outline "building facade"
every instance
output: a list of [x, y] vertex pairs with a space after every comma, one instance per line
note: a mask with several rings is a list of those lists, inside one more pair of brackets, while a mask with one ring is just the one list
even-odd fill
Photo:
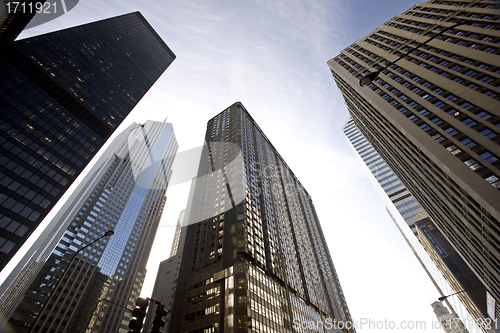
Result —
[[[202, 154], [197, 176], [188, 205], [189, 215], [186, 222], [186, 234], [172, 306], [168, 332], [338, 332], [333, 325], [334, 320], [348, 326], [352, 321], [311, 198], [262, 131], [240, 103], [235, 103], [208, 122], [205, 140], [206, 148]], [[343, 332], [355, 332], [341, 326]]]
[[[498, 1], [450, 1], [432, 0], [417, 5], [380, 26], [374, 32], [345, 49], [328, 63], [338, 87], [342, 93], [349, 111], [359, 129], [427, 213], [439, 231], [452, 246], [485, 287], [482, 291], [486, 301], [487, 315], [493, 319], [499, 317], [500, 285], [500, 160], [499, 132], [500, 120], [500, 74], [499, 21]], [[380, 76], [362, 88], [358, 80], [373, 71], [380, 71]]]
[[[170, 257], [160, 263], [151, 297], [157, 301], [162, 303], [168, 312], [165, 318], [167, 324], [162, 330], [168, 333], [168, 325], [172, 312], [173, 298], [175, 294], [184, 244], [186, 233], [186, 226], [184, 223], [186, 215], [186, 209], [180, 212], [173, 239]], [[153, 325], [153, 321], [155, 316], [156, 305], [152, 305], [149, 309], [145, 320], [143, 332], [150, 332]]]
[[[37, 272], [21, 300], [13, 304], [15, 298], [2, 300], [3, 306], [11, 305], [14, 309], [8, 313], [8, 324], [17, 332], [127, 332], [131, 314], [125, 308], [133, 309], [143, 283], [146, 271], [146, 265], [166, 199], [165, 194], [171, 174], [171, 168], [177, 149], [177, 144], [171, 124], [149, 121], [141, 125], [133, 124], [117, 137], [103, 155], [93, 169], [54, 219], [63, 229], [59, 229], [55, 248], [48, 244], [35, 255], [43, 258], [49, 252], [48, 258]], [[108, 230], [113, 230], [115, 235], [103, 239], [85, 249], [81, 248], [104, 234]], [[57, 281], [61, 281], [60, 286], [54, 291]], [[43, 307], [49, 296], [51, 300]], [[72, 258], [76, 259], [69, 267]]]
[[355, 125], [351, 116], [343, 128], [343, 132], [366, 167], [370, 179], [386, 204], [386, 210], [435, 286], [441, 297], [469, 289], [469, 293], [460, 293], [455, 297], [447, 298], [446, 302], [451, 310], [452, 315], [467, 324], [466, 328], [471, 332], [493, 332], [486, 325], [478, 326], [476, 322], [485, 322], [487, 318], [487, 311], [484, 287], [466, 264], [434, 225], [423, 209], [418, 203]]
[[431, 304], [437, 319], [440, 323], [441, 327], [445, 332], [450, 333], [468, 333], [468, 331], [463, 324], [460, 319], [455, 316], [440, 302], [435, 301]]
[[[4, 267], [122, 121], [176, 57], [140, 13], [136, 12], [51, 33], [8, 43], [3, 43], [0, 49], [0, 268]], [[18, 26], [15, 19], [12, 24]], [[0, 294], [6, 290], [2, 287]]]

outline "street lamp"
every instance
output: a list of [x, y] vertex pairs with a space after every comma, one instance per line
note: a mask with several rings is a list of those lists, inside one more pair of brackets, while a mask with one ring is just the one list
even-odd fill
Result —
[[442, 26], [444, 29], [432, 37], [413, 48], [411, 48], [393, 62], [389, 62], [380, 70], [374, 72], [370, 72], [362, 77], [359, 81], [361, 87], [368, 85], [378, 77], [378, 75], [390, 65], [394, 64], [401, 59], [407, 56], [411, 52], [417, 49], [426, 44], [437, 37], [442, 35], [445, 32], [458, 26], [463, 25], [469, 22], [481, 22], [476, 20], [462, 20], [458, 23], [454, 24], [450, 27]]
[[49, 296], [43, 305], [42, 309], [41, 310], [38, 314], [35, 321], [31, 326], [28, 331], [28, 333], [32, 332], [33, 328], [38, 322], [40, 318], [42, 313], [45, 309], [53, 294], [57, 289], [60, 283], [70, 267], [79, 252], [92, 245], [103, 238], [106, 237], [112, 236], [115, 232], [112, 230], [108, 230], [102, 236], [98, 238], [86, 245], [82, 247], [77, 251], [75, 253], [69, 263], [67, 267], [63, 272], [63, 273], [59, 278], [54, 288], [52, 293]]
[[449, 295], [443, 296], [438, 298], [438, 301], [442, 302], [449, 297], [454, 295], [459, 294], [464, 292], [469, 291], [473, 289], [478, 288], [479, 287], [474, 287], [472, 288], [471, 288], [463, 290], [460, 291]]

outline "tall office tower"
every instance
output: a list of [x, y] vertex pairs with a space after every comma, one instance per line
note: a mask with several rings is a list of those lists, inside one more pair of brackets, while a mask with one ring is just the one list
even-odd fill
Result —
[[121, 16], [9, 43], [3, 43], [0, 51], [0, 270], [4, 267], [117, 127], [173, 60], [175, 56], [139, 12]]
[[183, 222], [186, 216], [186, 210], [183, 210], [179, 215], [178, 221], [176, 227], [174, 235], [174, 238], [172, 243], [170, 256], [172, 256], [181, 253], [184, 246], [185, 234], [185, 230]]
[[[168, 312], [165, 318], [166, 323], [169, 323], [172, 311], [173, 298], [175, 294], [184, 244], [187, 229], [185, 224], [186, 210], [183, 210], [179, 215], [171, 250], [170, 257], [160, 263], [151, 297], [162, 303]], [[150, 332], [152, 328], [155, 315], [156, 305], [153, 305], [148, 312], [145, 320], [143, 332]], [[168, 333], [168, 324], [162, 330]], [[194, 180], [192, 184], [195, 184]]]
[[[481, 328], [473, 323], [478, 322], [485, 322], [487, 313], [484, 287], [466, 264], [434, 225], [422, 208], [372, 146], [361, 133], [350, 116], [342, 130], [367, 169], [369, 177], [385, 203], [387, 211], [442, 297], [465, 290], [470, 290], [469, 294], [461, 293], [446, 300], [454, 315], [459, 316], [471, 332], [480, 332]], [[482, 327], [485, 332], [491, 332], [486, 327]]]
[[451, 313], [449, 311], [442, 303], [437, 301], [431, 304], [431, 305], [438, 320], [443, 330], [448, 333], [469, 333], [465, 327], [462, 322]]
[[[177, 144], [171, 124], [149, 121], [142, 125], [133, 124], [116, 138], [98, 162], [54, 219], [55, 224], [67, 227], [60, 232], [56, 248], [48, 245], [34, 255], [41, 257], [48, 251], [50, 255], [34, 278], [10, 317], [9, 322], [17, 332], [26, 332], [32, 327], [30, 332], [127, 332], [131, 314], [122, 307], [134, 308], [134, 302], [140, 292], [146, 271], [145, 267], [166, 199], [165, 194], [171, 174], [171, 168], [177, 149]], [[114, 235], [103, 239], [84, 249], [84, 247], [104, 234], [108, 230], [114, 230]], [[41, 306], [51, 297], [46, 306]], [[59, 288], [54, 289], [59, 280]], [[11, 301], [5, 298], [2, 303]]]
[[191, 204], [188, 203], [189, 214], [186, 234], [168, 332], [295, 332], [294, 326], [325, 321], [329, 319], [348, 323], [351, 319], [311, 198], [265, 135], [240, 102], [235, 103], [208, 122], [205, 140], [206, 148], [202, 154]]
[[[497, 1], [432, 0], [417, 5], [380, 26], [371, 34], [349, 46], [328, 63], [355, 124], [428, 214], [439, 230], [467, 264], [485, 287], [482, 291], [486, 299], [491, 319], [500, 316], [500, 162], [498, 158], [500, 154], [500, 88], [500, 50], [497, 43], [500, 18]], [[365, 79], [363, 88], [358, 80], [374, 70], [381, 72], [371, 83]]]

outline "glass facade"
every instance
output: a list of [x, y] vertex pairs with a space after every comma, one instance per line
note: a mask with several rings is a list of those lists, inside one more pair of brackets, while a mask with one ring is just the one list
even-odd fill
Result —
[[[145, 267], [166, 199], [165, 194], [171, 174], [171, 167], [178, 147], [171, 124], [147, 121], [144, 125], [134, 125], [128, 128], [104, 154], [102, 163], [95, 166], [93, 175], [74, 196], [74, 200], [63, 214], [70, 217], [70, 223], [52, 252], [25, 293], [24, 297], [9, 319], [9, 323], [19, 332], [26, 332], [39, 315], [32, 332], [127, 332], [130, 313], [122, 308], [100, 300], [105, 299], [129, 308], [134, 308], [136, 299], [140, 292], [145, 274]], [[108, 230], [114, 230], [114, 235], [99, 241], [82, 251], [82, 247], [103, 235]], [[50, 294], [51, 300], [43, 310], [42, 305]], [[62, 277], [62, 282], [56, 291], [53, 287]], [[77, 257], [74, 263], [67, 267], [73, 255]]]
[[[336, 82], [357, 127], [424, 209], [441, 232], [485, 287], [482, 291], [484, 299], [490, 294], [496, 301], [496, 309], [492, 310], [493, 316], [500, 316], [500, 212], [499, 208], [500, 150], [499, 140], [500, 110], [499, 90], [498, 43], [499, 18], [498, 1], [442, 1], [432, 0], [417, 5], [380, 26], [372, 33], [348, 47], [328, 63]], [[381, 70], [379, 77], [365, 87], [360, 87], [358, 80], [366, 73]]]
[[[236, 103], [207, 122], [206, 147], [201, 157], [198, 175], [188, 203], [189, 218], [185, 219], [186, 235], [169, 325], [170, 332], [334, 332], [323, 325], [328, 319], [351, 323], [351, 318], [310, 196], [240, 102]], [[303, 328], [304, 323], [310, 327]]]
[[0, 58], [0, 207], [0, 270], [4, 267], [116, 128], [173, 60], [175, 56], [138, 12], [1, 45]]

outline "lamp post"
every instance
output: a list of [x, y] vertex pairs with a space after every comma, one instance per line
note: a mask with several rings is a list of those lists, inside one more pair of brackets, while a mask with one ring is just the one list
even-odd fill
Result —
[[385, 70], [389, 65], [394, 64], [401, 59], [405, 57], [411, 52], [416, 50], [422, 46], [427, 44], [427, 43], [441, 35], [448, 30], [452, 29], [458, 26], [463, 25], [470, 22], [483, 22], [478, 20], [469, 20], [471, 19], [463, 20], [463, 19], [458, 23], [456, 23], [449, 27], [442, 26], [444, 29], [432, 37], [428, 39], [424, 42], [419, 43], [416, 47], [411, 48], [393, 62], [388, 62], [382, 69], [373, 72], [369, 72], [360, 79], [359, 78], [359, 83], [361, 87], [368, 85], [377, 78], [381, 71]]
[[92, 245], [103, 238], [106, 237], [112, 236], [115, 232], [112, 230], [108, 230], [105, 234], [86, 245], [82, 247], [77, 251], [75, 253], [71, 259], [66, 269], [63, 273], [59, 278], [54, 288], [52, 293], [49, 296], [43, 305], [42, 309], [41, 310], [38, 314], [36, 318], [34, 323], [31, 326], [28, 331], [28, 333], [30, 333], [33, 331], [33, 327], [37, 324], [40, 318], [48, 303], [57, 289], [63, 278], [67, 272], [79, 252]]
[[471, 288], [463, 290], [460, 291], [449, 295], [443, 296], [438, 298], [438, 301], [442, 302], [449, 297], [454, 295], [459, 294], [464, 292], [469, 291], [473, 289], [480, 288], [478, 287], [474, 287], [472, 288]]

